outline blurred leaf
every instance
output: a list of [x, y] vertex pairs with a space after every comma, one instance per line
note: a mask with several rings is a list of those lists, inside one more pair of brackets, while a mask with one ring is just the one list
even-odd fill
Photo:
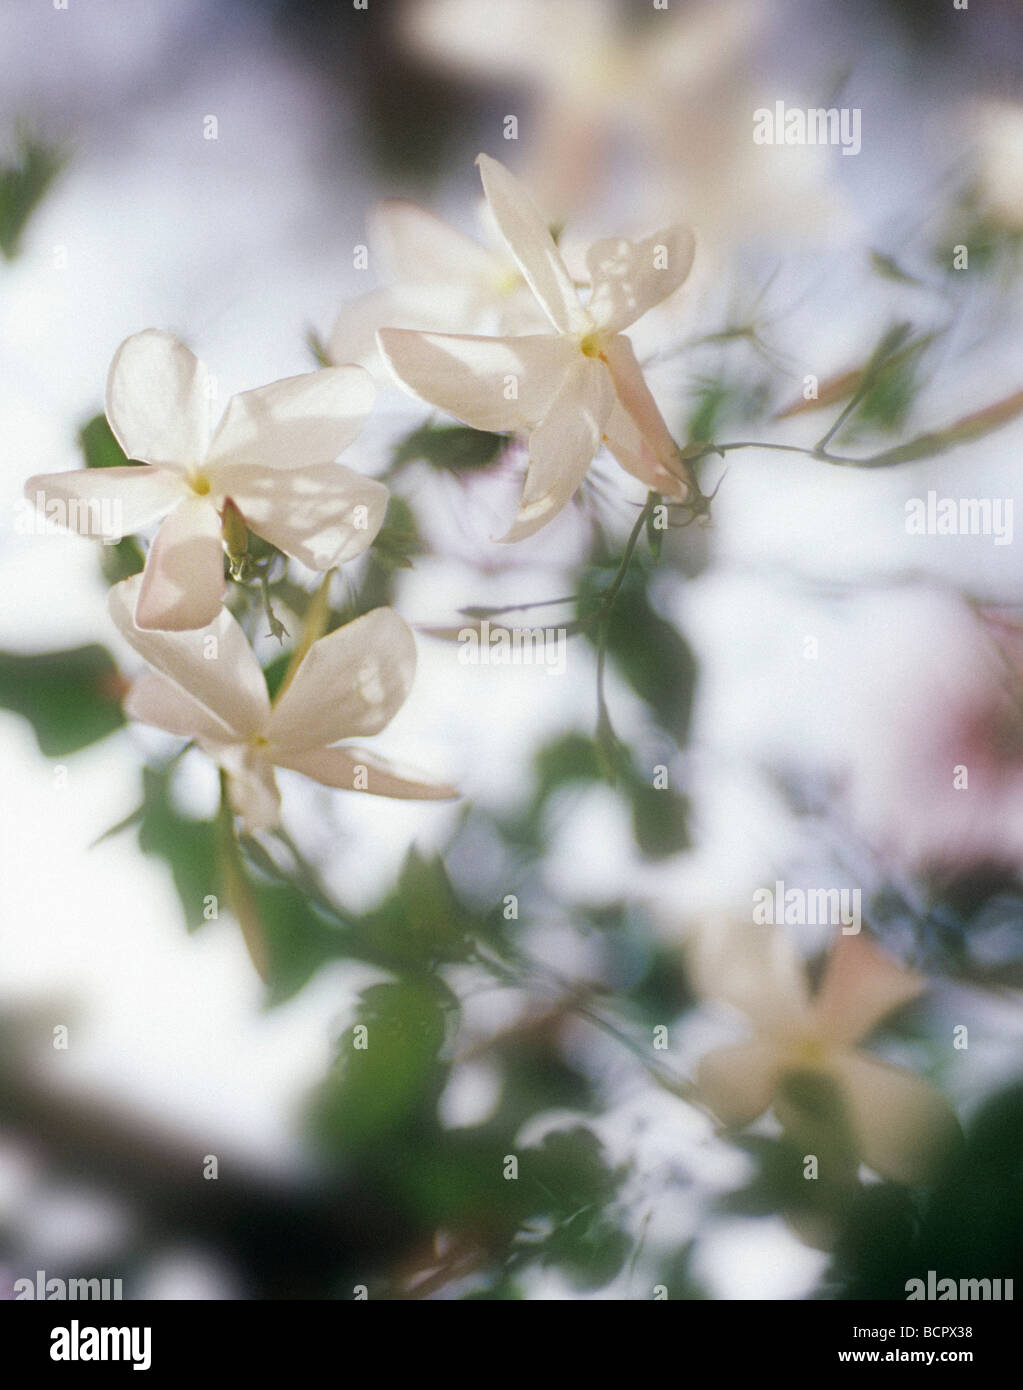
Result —
[[411, 568], [410, 557], [422, 552], [422, 544], [411, 507], [406, 501], [392, 493], [390, 497], [384, 524], [373, 543], [371, 554], [387, 568]]
[[608, 1211], [628, 1170], [611, 1168], [600, 1140], [587, 1128], [581, 1126], [548, 1134], [538, 1149], [525, 1151], [520, 1155], [519, 1180], [529, 1193], [531, 1185], [539, 1194], [533, 1214], [555, 1218], [555, 1227], [543, 1244], [539, 1255], [543, 1264], [556, 1267], [580, 1289], [600, 1289], [616, 1275], [630, 1252], [631, 1241]]
[[20, 253], [22, 236], [29, 220], [66, 162], [66, 157], [57, 148], [23, 132], [18, 135], [15, 156], [10, 162], [0, 165], [0, 251], [6, 259], [12, 260]]
[[[640, 769], [620, 743], [614, 758], [615, 784], [631, 803], [637, 845], [646, 856], [657, 858], [688, 848], [688, 800], [669, 786], [655, 786], [651, 769]], [[549, 798], [563, 787], [575, 783], [590, 783], [602, 780], [607, 774], [596, 741], [578, 733], [570, 733], [540, 748], [534, 759], [535, 792], [528, 814], [527, 839], [538, 846], [542, 838], [540, 817]]]
[[101, 571], [105, 580], [110, 586], [142, 572], [145, 564], [145, 556], [142, 549], [134, 537], [128, 536], [113, 544], [103, 543], [99, 548]]
[[422, 460], [435, 467], [456, 473], [463, 473], [481, 470], [493, 464], [508, 443], [507, 436], [480, 431], [464, 426], [442, 426], [426, 425], [416, 430], [394, 449], [393, 466], [399, 467], [416, 460]]
[[472, 950], [474, 921], [457, 900], [442, 859], [438, 856], [425, 858], [413, 847], [408, 854], [394, 890], [381, 905], [363, 916], [358, 923], [357, 932], [362, 949], [381, 963], [402, 966], [413, 964], [432, 966], [442, 961], [465, 960]]
[[699, 385], [694, 404], [689, 416], [686, 428], [687, 442], [712, 440], [717, 436], [727, 416], [731, 398], [731, 391], [723, 382], [712, 380]]
[[806, 400], [802, 395], [775, 413], [774, 420], [781, 420], [827, 408], [848, 398], [855, 392], [863, 377], [863, 368], [854, 368], [829, 378], [817, 385], [817, 395]]
[[[658, 720], [677, 742], [683, 742], [688, 730], [697, 671], [695, 660], [689, 648], [676, 628], [654, 611], [649, 600], [647, 575], [635, 563], [624, 579], [610, 612], [603, 618], [607, 632], [607, 650], [617, 668], [633, 689], [651, 708]], [[607, 570], [591, 570], [585, 579], [580, 596], [579, 617], [585, 617], [611, 578]], [[586, 626], [586, 637], [592, 642], [597, 641], [599, 624]]]
[[566, 1220], [551, 1234], [544, 1247], [543, 1264], [557, 1267], [577, 1289], [590, 1291], [602, 1288], [618, 1274], [630, 1252], [632, 1242], [630, 1236], [599, 1207], [589, 1207], [581, 1210]]
[[904, 270], [892, 256], [871, 249], [870, 260], [873, 270], [883, 278], [899, 283], [915, 287], [920, 287], [924, 285], [923, 281]]
[[57, 757], [77, 751], [110, 734], [125, 723], [121, 702], [125, 687], [114, 660], [104, 647], [94, 643], [77, 648], [34, 655], [0, 652], [0, 706], [23, 716], [32, 724], [41, 752], [48, 757]]
[[97, 414], [81, 427], [78, 436], [78, 443], [84, 455], [86, 467], [93, 468], [119, 467], [129, 465], [130, 461], [124, 453], [116, 439], [104, 414]]
[[314, 1125], [322, 1141], [335, 1151], [349, 1152], [386, 1139], [396, 1143], [398, 1135], [415, 1125], [417, 1117], [434, 1109], [447, 1071], [439, 1056], [446, 1035], [446, 1014], [456, 1006], [453, 995], [438, 981], [419, 978], [374, 985], [363, 992], [354, 1027], [343, 1035], [338, 1063], [321, 1089], [314, 1104]]
[[315, 329], [309, 328], [306, 334], [306, 344], [313, 359], [319, 368], [329, 368], [335, 365], [331, 358], [326, 344]]
[[350, 935], [317, 911], [304, 892], [294, 885], [271, 884], [250, 880], [250, 888], [259, 916], [267, 952], [268, 1003], [273, 1006], [283, 1003], [301, 990], [324, 964], [349, 957]]
[[938, 1186], [920, 1198], [893, 1184], [870, 1185], [850, 1211], [835, 1251], [832, 1276], [838, 1283], [838, 1296], [851, 1299], [906, 1298], [906, 1280], [926, 1277], [931, 1269], [939, 1279], [1013, 1279], [1017, 1288], [1023, 1280], [1023, 1085], [1017, 1083], [990, 1097], [971, 1116], [963, 1149], [951, 1155], [947, 1175]]
[[657, 787], [634, 768], [627, 785], [633, 813], [633, 828], [638, 847], [646, 857], [659, 858], [681, 852], [690, 846], [688, 825], [689, 813], [689, 801], [669, 787]]
[[943, 429], [917, 436], [906, 443], [861, 459], [838, 459], [838, 463], [858, 467], [888, 467], [936, 456], [997, 431], [1023, 414], [1023, 389], [1001, 400], [958, 419]]
[[574, 781], [595, 781], [600, 779], [602, 772], [594, 741], [579, 733], [569, 733], [556, 740], [541, 747], [534, 757], [534, 773], [536, 781], [534, 804], [538, 806], [560, 787]]
[[885, 332], [862, 371], [860, 379], [848, 404], [821, 441], [822, 445], [836, 437], [846, 441], [854, 439], [866, 428], [890, 433], [902, 428], [918, 393], [920, 382], [920, 361], [925, 352], [942, 334], [933, 331], [913, 338], [911, 323], [897, 323]]
[[197, 820], [183, 815], [175, 809], [170, 800], [170, 778], [167, 772], [143, 769], [144, 807], [139, 832], [139, 845], [142, 851], [164, 859], [171, 871], [188, 929], [194, 930], [203, 924], [205, 899], [223, 895], [217, 821], [211, 819]]
[[271, 701], [276, 700], [293, 654], [289, 651], [283, 651], [270, 660], [263, 672]]

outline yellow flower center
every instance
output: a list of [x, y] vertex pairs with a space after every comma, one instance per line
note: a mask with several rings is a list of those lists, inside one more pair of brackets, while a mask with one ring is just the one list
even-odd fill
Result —
[[792, 1042], [787, 1049], [789, 1061], [792, 1065], [810, 1068], [820, 1067], [826, 1062], [829, 1050], [823, 1041], [816, 1036], [808, 1035], [800, 1038]]
[[510, 266], [494, 278], [494, 292], [500, 297], [509, 298], [515, 294], [525, 283], [521, 275], [514, 266]]
[[189, 478], [189, 484], [192, 490], [197, 496], [204, 497], [210, 494], [211, 490], [211, 482], [207, 475], [201, 472], [196, 472]]
[[592, 332], [581, 337], [579, 345], [582, 353], [585, 357], [607, 361], [606, 355], [603, 350], [603, 343], [600, 333]]

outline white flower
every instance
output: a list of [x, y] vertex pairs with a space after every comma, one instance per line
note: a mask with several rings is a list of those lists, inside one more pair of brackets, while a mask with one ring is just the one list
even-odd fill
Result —
[[[335, 363], [357, 363], [388, 379], [376, 343], [376, 330], [385, 326], [450, 332], [519, 333], [544, 330], [547, 322], [508, 250], [480, 244], [416, 204], [390, 199], [377, 206], [370, 220], [369, 245], [372, 263], [391, 285], [365, 294], [340, 309], [329, 340], [329, 357]], [[480, 216], [487, 239], [500, 240], [488, 217]]]
[[407, 624], [392, 609], [378, 608], [313, 643], [289, 683], [271, 705], [263, 673], [237, 621], [225, 607], [205, 629], [183, 632], [141, 630], [132, 618], [143, 581], [139, 575], [111, 588], [108, 602], [112, 618], [124, 637], [153, 669], [133, 682], [124, 705], [129, 717], [193, 740], [228, 773], [230, 801], [249, 833], [277, 825], [280, 803], [274, 768], [298, 771], [329, 786], [407, 799], [449, 799], [458, 795], [451, 787], [409, 780], [380, 758], [357, 746], [333, 746], [343, 739], [376, 735], [388, 724], [405, 701], [416, 670], [415, 640]]
[[358, 366], [339, 367], [289, 378], [231, 397], [215, 434], [209, 431], [210, 382], [204, 365], [170, 334], [150, 329], [126, 339], [114, 357], [107, 382], [107, 420], [126, 455], [146, 465], [81, 470], [30, 478], [25, 495], [51, 511], [54, 500], [65, 506], [69, 525], [80, 533], [117, 539], [164, 517], [149, 552], [135, 616], [142, 629], [189, 630], [206, 626], [218, 612], [225, 589], [220, 512], [230, 498], [253, 531], [311, 569], [327, 570], [365, 551], [379, 531], [387, 505], [387, 488], [330, 461], [357, 436], [376, 395], [371, 377]]
[[674, 441], [646, 384], [628, 338], [622, 331], [680, 287], [693, 263], [694, 243], [690, 230], [677, 226], [638, 243], [612, 239], [593, 244], [586, 258], [593, 291], [584, 309], [551, 235], [522, 185], [497, 161], [482, 154], [478, 159], [488, 203], [517, 263], [555, 331], [544, 334], [499, 338], [441, 334], [386, 328], [378, 334], [382, 352], [398, 381], [414, 394], [479, 429], [489, 431], [530, 430], [530, 457], [519, 517], [503, 541], [526, 538], [551, 520], [576, 492], [603, 441], [624, 468], [657, 492], [682, 498], [686, 489]]
[[958, 1138], [958, 1123], [943, 1097], [926, 1081], [855, 1048], [887, 1014], [921, 994], [926, 984], [919, 976], [897, 966], [862, 936], [843, 936], [833, 949], [819, 991], [811, 998], [802, 968], [783, 935], [773, 928], [756, 926], [739, 931], [703, 931], [693, 944], [690, 961], [698, 991], [736, 1006], [751, 1019], [755, 1031], [751, 1041], [714, 1050], [701, 1059], [696, 1090], [709, 1109], [730, 1126], [744, 1126], [772, 1106], [785, 1129], [805, 1133], [808, 1121], [785, 1082], [806, 1072], [829, 1080], [841, 1102], [845, 1125], [860, 1158], [880, 1175], [898, 1182], [925, 1182], [934, 1177], [940, 1159]]

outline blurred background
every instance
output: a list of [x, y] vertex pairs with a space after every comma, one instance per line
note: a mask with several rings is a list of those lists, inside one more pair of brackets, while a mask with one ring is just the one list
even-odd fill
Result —
[[[24, 1277], [120, 1277], [126, 1298], [391, 1298], [679, 1298], [900, 1298], [910, 1276], [1019, 1277], [1023, 1230], [1023, 771], [1018, 548], [987, 535], [910, 535], [905, 504], [928, 495], [1012, 500], [1018, 475], [1023, 213], [1023, 6], [999, 0], [961, 10], [923, 0], [672, 0], [661, 10], [639, 0], [418, 0], [361, 8], [334, 0], [7, 0], [0, 21], [0, 734], [3, 750], [0, 904], [0, 1297]], [[216, 374], [219, 396], [367, 352], [377, 320], [415, 327], [416, 264], [389, 264], [373, 222], [380, 199], [408, 198], [488, 246], [474, 158], [483, 149], [527, 179], [571, 263], [592, 240], [689, 221], [699, 242], [691, 283], [634, 329], [635, 350], [678, 441], [814, 445], [856, 395], [835, 450], [865, 460], [992, 406], [1001, 428], [953, 430], [934, 457], [863, 469], [755, 447], [699, 460], [713, 519], [644, 536], [609, 617], [570, 638], [565, 668], [465, 666], [449, 636], [472, 610], [563, 600], [520, 619], [559, 627], [589, 615], [616, 574], [645, 493], [604, 456], [567, 512], [525, 544], [493, 545], [514, 514], [525, 459], [520, 447], [431, 415], [382, 379], [377, 412], [345, 462], [388, 481], [394, 500], [381, 541], [335, 593], [339, 613], [390, 603], [420, 631], [417, 686], [379, 748], [462, 788], [458, 804], [375, 803], [281, 777], [288, 844], [244, 847], [272, 966], [264, 986], [223, 901], [216, 776], [197, 750], [123, 720], [119, 699], [139, 664], [106, 619], [106, 587], [138, 566], [135, 541], [111, 548], [29, 524], [20, 497], [28, 475], [115, 461], [102, 418], [105, 372], [121, 340], [148, 326], [177, 332]], [[871, 1046], [936, 1083], [960, 1114], [968, 1144], [925, 1194], [876, 1179], [808, 1199], [770, 1115], [743, 1137], [723, 1135], [686, 1089], [697, 1061], [732, 1025], [695, 996], [684, 945], [693, 930], [748, 914], [752, 891], [775, 882], [862, 888], [865, 925], [890, 955], [929, 976], [934, 988]], [[753, 112], [779, 103], [860, 110], [862, 149], [754, 144]], [[361, 1020], [388, 1041], [353, 1068], [348, 1039]], [[830, 936], [811, 927], [796, 939], [813, 970]], [[298, 612], [313, 577], [291, 573], [283, 611]], [[829, 1238], [807, 1241], [807, 1204], [826, 1215]], [[952, 792], [956, 764], [970, 766], [970, 794]]]

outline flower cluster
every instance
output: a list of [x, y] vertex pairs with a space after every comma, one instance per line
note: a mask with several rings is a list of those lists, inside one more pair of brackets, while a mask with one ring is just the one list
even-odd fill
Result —
[[[594, 243], [573, 268], [525, 187], [497, 159], [479, 155], [490, 245], [481, 246], [410, 203], [387, 203], [379, 211], [373, 236], [392, 282], [341, 310], [327, 348], [332, 365], [232, 397], [213, 431], [207, 418], [213, 392], [207, 370], [187, 348], [165, 331], [145, 331], [126, 340], [114, 358], [107, 385], [106, 416], [128, 464], [30, 478], [25, 492], [40, 507], [66, 503], [79, 531], [113, 540], [157, 523], [142, 572], [113, 586], [108, 606], [116, 629], [150, 668], [132, 684], [125, 706], [130, 717], [196, 743], [224, 774], [228, 805], [249, 834], [275, 828], [281, 815], [276, 770], [295, 771], [327, 786], [407, 799], [445, 800], [456, 790], [401, 771], [352, 741], [383, 731], [410, 694], [416, 665], [415, 637], [393, 609], [378, 607], [328, 632], [313, 625], [298, 643], [274, 695], [232, 605], [231, 581], [249, 579], [249, 534], [306, 569], [327, 574], [365, 554], [381, 534], [389, 499], [387, 486], [336, 460], [357, 438], [386, 381], [477, 431], [521, 436], [529, 454], [519, 510], [502, 541], [519, 542], [543, 529], [574, 497], [603, 448], [653, 495], [698, 515], [707, 504], [645, 378], [626, 330], [681, 289], [693, 265], [696, 241], [688, 227], [674, 224], [636, 242], [613, 237]], [[729, 930], [703, 934], [692, 946], [693, 976], [701, 993], [739, 1006], [755, 1024], [752, 1040], [707, 1053], [700, 1066], [694, 1094], [728, 1127], [746, 1125], [772, 1108], [784, 1131], [810, 1145], [842, 1133], [845, 1155], [896, 1181], [927, 1182], [958, 1130], [947, 1104], [930, 1085], [869, 1055], [858, 1046], [877, 1022], [921, 992], [922, 979], [897, 967], [864, 939], [842, 939], [814, 996], [782, 934], [757, 930], [751, 941]], [[806, 1078], [828, 1090], [828, 1107], [806, 1103]]]
[[[130, 337], [115, 354], [107, 382], [106, 416], [127, 465], [33, 476], [25, 495], [44, 511], [61, 502], [73, 528], [112, 541], [158, 522], [142, 574], [116, 585], [109, 601], [116, 627], [153, 670], [136, 681], [125, 707], [138, 720], [196, 741], [228, 775], [231, 804], [250, 831], [276, 826], [280, 806], [273, 768], [291, 768], [326, 784], [395, 797], [450, 798], [454, 789], [402, 776], [366, 751], [334, 746], [343, 738], [380, 733], [407, 698], [415, 667], [415, 642], [405, 622], [389, 608], [371, 612], [311, 644], [272, 705], [260, 666], [228, 607], [225, 553], [237, 578], [249, 531], [310, 570], [328, 572], [365, 553], [379, 534], [388, 505], [388, 488], [335, 460], [358, 436], [377, 395], [372, 372], [351, 362], [329, 367], [232, 396], [216, 429], [210, 430], [211, 377], [193, 353], [169, 333], [150, 329]], [[639, 243], [603, 241], [590, 248], [586, 307], [541, 216], [523, 186], [497, 160], [479, 156], [488, 209], [508, 248], [505, 256], [480, 248], [427, 214], [403, 204], [391, 205], [381, 220], [404, 281], [343, 313], [331, 341], [335, 355], [367, 358], [372, 339], [398, 384], [480, 430], [528, 432], [530, 458], [519, 517], [504, 539], [517, 541], [544, 526], [574, 496], [602, 444], [649, 488], [685, 500], [688, 485], [677, 450], [623, 330], [681, 286], [693, 261], [691, 232], [678, 226]], [[477, 337], [428, 331], [438, 326], [522, 329], [515, 336]]]

